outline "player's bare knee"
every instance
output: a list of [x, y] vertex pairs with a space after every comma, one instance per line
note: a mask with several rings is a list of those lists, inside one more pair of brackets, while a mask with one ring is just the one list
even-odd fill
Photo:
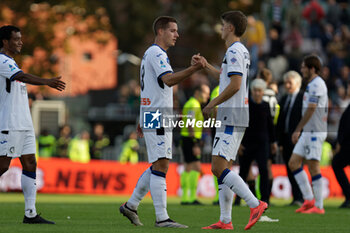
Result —
[[35, 155], [25, 155], [27, 156], [22, 156], [21, 161], [23, 169], [23, 170], [33, 172], [37, 171], [36, 170], [37, 164], [36, 160]]
[[291, 171], [293, 171], [297, 170], [300, 166], [298, 166], [298, 165], [294, 160], [290, 160], [288, 163], [288, 167], [289, 167]]
[[213, 166], [212, 166], [211, 170], [214, 175], [218, 178], [221, 176], [222, 172], [222, 170], [217, 167]]

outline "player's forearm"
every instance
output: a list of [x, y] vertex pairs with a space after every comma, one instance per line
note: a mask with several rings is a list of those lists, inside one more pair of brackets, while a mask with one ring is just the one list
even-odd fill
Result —
[[236, 93], [239, 91], [240, 87], [241, 86], [236, 85], [234, 82], [230, 82], [230, 83], [219, 96], [215, 98], [209, 103], [211, 107], [214, 107], [224, 102], [230, 98]]
[[17, 80], [26, 83], [34, 85], [47, 85], [48, 83], [48, 79], [41, 78], [37, 76], [31, 74], [25, 73], [19, 73], [19, 74], [15, 76], [14, 80]]
[[217, 69], [212, 65], [208, 63], [207, 62], [207, 66], [205, 68], [206, 71], [212, 76], [216, 79], [219, 80], [220, 78], [220, 71]]
[[300, 121], [298, 125], [295, 130], [297, 132], [301, 132], [303, 128], [311, 118], [314, 113], [316, 109], [316, 107], [313, 107], [309, 106], [306, 111], [304, 115]]
[[192, 66], [191, 66], [186, 69], [175, 73], [165, 75], [161, 78], [164, 83], [168, 86], [170, 87], [175, 85], [187, 78], [195, 72], [200, 69], [200, 67]]

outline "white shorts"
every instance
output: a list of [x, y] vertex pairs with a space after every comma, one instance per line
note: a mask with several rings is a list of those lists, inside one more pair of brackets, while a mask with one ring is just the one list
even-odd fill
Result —
[[172, 159], [172, 132], [166, 131], [162, 133], [157, 135], [157, 133], [153, 131], [154, 132], [144, 132], [144, 136], [146, 143], [148, 158], [149, 163], [153, 163], [159, 159], [164, 158]]
[[224, 125], [220, 128], [216, 128], [217, 131], [214, 138], [213, 144], [212, 155], [215, 155], [220, 156], [224, 158], [228, 161], [233, 160], [235, 160], [237, 155], [238, 150], [245, 132], [245, 127], [238, 127], [232, 126]]
[[36, 152], [36, 146], [35, 135], [34, 131], [30, 130], [27, 130], [23, 131], [6, 131], [7, 133], [0, 132], [0, 156], [5, 156], [14, 158], [19, 157], [22, 155], [33, 154], [37, 153]]
[[296, 154], [306, 159], [307, 160], [316, 160], [320, 161], [321, 160], [322, 150], [322, 146], [326, 138], [326, 133], [319, 133], [303, 132], [298, 140], [298, 141], [295, 146], [292, 154]]

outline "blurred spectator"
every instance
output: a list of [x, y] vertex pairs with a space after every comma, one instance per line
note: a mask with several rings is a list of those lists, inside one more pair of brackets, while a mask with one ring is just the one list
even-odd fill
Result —
[[331, 70], [330, 71], [332, 76], [339, 76], [340, 74], [339, 72], [344, 64], [344, 60], [347, 55], [347, 51], [346, 50], [348, 46], [346, 42], [347, 41], [342, 40], [341, 34], [340, 33], [336, 33], [333, 37], [332, 41], [328, 43], [327, 50], [329, 57], [329, 66]]
[[39, 157], [44, 158], [49, 158], [54, 156], [55, 152], [55, 147], [56, 139], [53, 135], [49, 134], [48, 130], [47, 129], [43, 129], [40, 134], [38, 139], [39, 145]]
[[302, 35], [300, 31], [300, 26], [297, 26], [296, 22], [291, 22], [290, 29], [287, 33], [285, 38], [284, 38], [286, 49], [288, 53], [288, 57], [289, 69], [291, 70], [295, 69], [299, 69], [301, 62], [302, 53], [301, 48], [303, 40]]
[[246, 41], [246, 45], [250, 53], [251, 57], [251, 63], [249, 73], [250, 78], [255, 77], [256, 74], [258, 69], [258, 61], [260, 56], [261, 58], [262, 51], [262, 47], [264, 44], [266, 40], [266, 34], [265, 27], [262, 21], [258, 20], [252, 15], [251, 15], [247, 17], [247, 19], [248, 23], [246, 31], [242, 39]]
[[136, 80], [131, 80], [128, 82], [129, 94], [128, 99], [127, 101], [129, 106], [134, 109], [138, 109], [140, 104], [140, 86]]
[[134, 130], [133, 132], [131, 132], [127, 141], [123, 144], [123, 148], [120, 155], [120, 159], [119, 159], [121, 163], [125, 163], [130, 162], [128, 163], [134, 164], [138, 163], [139, 157], [138, 152], [139, 148], [139, 144], [137, 140], [137, 134]]
[[295, 71], [289, 71], [283, 76], [284, 84], [287, 94], [283, 96], [280, 102], [280, 106], [281, 106], [277, 124], [277, 134], [278, 144], [283, 157], [284, 162], [286, 166], [288, 178], [291, 184], [292, 189], [292, 193], [293, 199], [290, 205], [297, 205], [301, 206], [304, 200], [303, 200], [301, 192], [291, 171], [288, 166], [288, 163], [291, 157], [294, 146], [291, 140], [292, 134], [294, 131], [301, 118], [302, 113], [302, 109], [303, 93], [300, 89], [301, 88], [302, 80], [301, 76]]
[[69, 125], [63, 125], [60, 130], [60, 134], [58, 139], [56, 143], [56, 156], [62, 158], [67, 158], [68, 156], [68, 147], [71, 140], [71, 129]]
[[326, 21], [333, 26], [333, 28], [337, 29], [340, 23], [340, 17], [339, 19], [340, 13], [340, 6], [338, 5], [336, 0], [328, 0], [327, 3]]
[[128, 102], [128, 97], [130, 93], [129, 87], [126, 85], [121, 85], [118, 90], [117, 93], [117, 99], [118, 103], [123, 104], [127, 104]]
[[339, 87], [337, 88], [342, 87], [347, 91], [350, 80], [350, 70], [349, 66], [345, 65], [341, 67], [340, 72], [340, 76], [336, 81], [336, 86]]
[[277, 145], [275, 142], [275, 137], [274, 128], [271, 116], [270, 108], [269, 104], [263, 101], [263, 95], [266, 88], [266, 82], [261, 79], [254, 79], [250, 85], [251, 91], [251, 95], [249, 101], [249, 113], [250, 117], [249, 126], [245, 132], [240, 150], [244, 154], [239, 157], [240, 167], [240, 173], [239, 173], [243, 180], [246, 180], [252, 161], [255, 160], [258, 165], [260, 176], [260, 184], [261, 200], [269, 203], [269, 186], [267, 165], [267, 161], [271, 150], [272, 153], [276, 151]]
[[342, 189], [345, 199], [344, 203], [339, 207], [344, 208], [350, 208], [350, 186], [349, 181], [343, 169], [350, 164], [350, 125], [350, 104], [342, 115], [339, 125], [338, 132], [337, 144], [335, 154], [332, 163], [333, 170], [338, 182]]
[[317, 0], [311, 0], [305, 7], [302, 14], [304, 18], [308, 21], [309, 25], [309, 37], [313, 39], [317, 39], [321, 38], [321, 20], [325, 17], [325, 13], [322, 7]]
[[340, 20], [340, 24], [349, 26], [350, 24], [350, 18], [349, 5], [348, 0], [339, 0], [340, 10], [340, 14], [339, 18]]
[[301, 26], [302, 14], [303, 8], [302, 7], [301, 0], [292, 0], [289, 4], [286, 11], [287, 28], [285, 29], [289, 30], [293, 28], [294, 27], [299, 29], [302, 25]]
[[273, 81], [273, 78], [272, 73], [269, 69], [265, 68], [263, 68], [263, 69], [259, 71], [257, 78], [259, 78], [265, 81], [267, 86], [264, 91], [263, 100], [269, 104], [271, 113], [271, 117], [274, 119], [277, 118], [279, 110], [279, 107], [278, 102], [276, 96], [276, 92], [279, 90], [276, 90], [276, 87]]
[[102, 155], [103, 149], [110, 145], [110, 140], [108, 136], [104, 134], [104, 127], [102, 124], [98, 123], [94, 126], [94, 128], [91, 143], [91, 158], [94, 159], [102, 159]]
[[83, 131], [83, 132], [72, 139], [69, 145], [69, 148], [68, 153], [69, 157], [73, 162], [88, 163], [90, 160], [90, 135], [88, 131]]
[[270, 8], [268, 12], [268, 16], [270, 20], [271, 25], [275, 25], [277, 24], [281, 26], [282, 26], [282, 22], [283, 22], [285, 17], [286, 11], [285, 7], [283, 5], [283, 1], [281, 0], [274, 0], [270, 6]]
[[287, 60], [284, 55], [284, 43], [281, 36], [282, 34], [282, 27], [276, 24], [271, 27], [269, 31], [270, 43], [270, 51], [268, 55], [267, 67], [271, 70], [273, 77], [279, 82], [282, 78], [282, 74], [284, 73], [288, 66]]

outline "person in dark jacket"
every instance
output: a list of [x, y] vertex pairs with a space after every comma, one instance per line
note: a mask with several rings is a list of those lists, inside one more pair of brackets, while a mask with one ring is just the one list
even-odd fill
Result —
[[290, 71], [285, 74], [283, 78], [284, 82], [284, 86], [287, 92], [287, 94], [283, 96], [280, 102], [280, 112], [277, 124], [277, 138], [279, 147], [286, 165], [287, 172], [288, 178], [291, 184], [292, 190], [293, 199], [290, 205], [296, 205], [301, 206], [304, 201], [302, 197], [302, 194], [295, 180], [294, 176], [288, 166], [288, 163], [291, 157], [293, 151], [294, 145], [291, 140], [292, 135], [296, 128], [301, 118], [302, 113], [302, 109], [303, 91], [300, 90], [302, 81], [302, 79], [298, 72], [294, 71]]
[[350, 165], [350, 107], [350, 103], [347, 108], [343, 114], [340, 120], [338, 132], [336, 151], [336, 155], [334, 156], [332, 164], [333, 170], [337, 179], [337, 180], [341, 187], [344, 195], [346, 199], [339, 208], [350, 208], [350, 184], [344, 171], [344, 168], [348, 165]]
[[266, 86], [266, 82], [261, 79], [255, 79], [251, 84], [251, 95], [249, 101], [249, 109], [250, 117], [249, 126], [246, 130], [243, 140], [242, 140], [240, 162], [240, 175], [244, 181], [246, 180], [252, 161], [255, 160], [258, 165], [260, 176], [260, 184], [261, 200], [269, 203], [269, 193], [268, 189], [269, 185], [268, 178], [267, 162], [270, 152], [275, 152], [277, 148], [277, 144], [275, 142], [275, 135], [273, 121], [270, 112], [270, 107], [268, 103], [263, 101], [262, 99]]

